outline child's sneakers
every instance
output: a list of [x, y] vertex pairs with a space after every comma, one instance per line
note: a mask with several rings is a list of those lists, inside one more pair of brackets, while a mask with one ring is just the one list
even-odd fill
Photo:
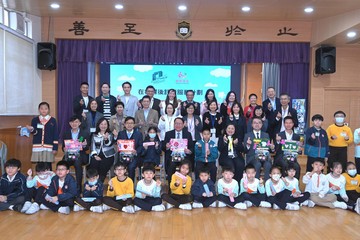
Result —
[[278, 205], [274, 204], [273, 205], [273, 209], [275, 210], [279, 210], [280, 208]]
[[271, 208], [271, 204], [269, 202], [265, 201], [261, 201], [259, 206], [265, 208]]
[[186, 203], [188, 204], [180, 204], [179, 208], [185, 210], [192, 210], [192, 207], [190, 203]]
[[168, 203], [166, 203], [166, 209], [170, 209], [174, 207], [172, 204]]
[[203, 208], [203, 204], [202, 203], [194, 202], [193, 201], [192, 207], [195, 208]]
[[50, 209], [43, 204], [41, 204], [40, 207], [41, 210], [48, 210]]
[[312, 201], [310, 200], [306, 200], [299, 205], [301, 206], [308, 206], [309, 205], [309, 201]]
[[242, 210], [246, 210], [247, 208], [246, 204], [244, 203], [238, 203], [234, 205], [234, 208]]
[[33, 202], [35, 203], [32, 203], [30, 207], [25, 211], [25, 214], [33, 214], [39, 211], [40, 209], [40, 208], [38, 204], [39, 203]]
[[218, 201], [218, 208], [222, 208], [228, 206], [226, 204], [220, 201]]
[[217, 202], [215, 201], [210, 205], [209, 206], [209, 207], [216, 208], [217, 206]]
[[162, 204], [158, 205], [153, 206], [151, 210], [154, 211], [158, 212], [163, 211], [165, 211], [165, 206]]
[[60, 207], [58, 210], [58, 212], [66, 215], [70, 214], [70, 208], [67, 206], [63, 207]]
[[33, 204], [29, 201], [26, 201], [23, 206], [21, 210], [21, 213], [25, 213], [31, 206]]
[[358, 198], [354, 207], [355, 212], [358, 214], [360, 214], [360, 198]]
[[99, 206], [94, 206], [90, 207], [90, 211], [96, 213], [103, 213], [103, 208], [100, 204]]
[[134, 211], [136, 212], [142, 210], [141, 208], [135, 205], [134, 206]]
[[111, 209], [108, 205], [104, 204], [102, 206], [103, 211], [106, 211]]
[[310, 208], [316, 207], [315, 206], [316, 204], [311, 200], [306, 200], [308, 201], [308, 205], [306, 205]]
[[287, 203], [286, 205], [286, 209], [289, 210], [296, 211], [300, 209], [299, 205], [298, 205], [291, 203]]
[[76, 204], [75, 204], [73, 208], [73, 211], [76, 212], [85, 210], [86, 209], [82, 207]]
[[127, 213], [131, 213], [131, 214], [135, 213], [134, 207], [129, 205], [130, 206], [126, 206], [122, 208], [122, 211]]
[[246, 200], [244, 203], [246, 204], [247, 208], [249, 208], [253, 206], [253, 205], [250, 201]]
[[347, 209], [347, 204], [344, 202], [335, 201], [333, 204], [335, 208], [346, 209]]

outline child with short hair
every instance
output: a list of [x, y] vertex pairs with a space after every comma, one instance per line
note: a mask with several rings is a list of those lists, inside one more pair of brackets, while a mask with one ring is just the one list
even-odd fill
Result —
[[87, 179], [84, 184], [83, 196], [82, 198], [78, 197], [75, 200], [75, 204], [73, 209], [74, 211], [75, 212], [83, 210], [87, 210], [98, 213], [103, 213], [102, 201], [104, 188], [103, 184], [99, 179], [99, 174], [97, 170], [92, 168], [91, 168], [86, 171], [86, 175]]
[[239, 186], [238, 182], [234, 179], [233, 180], [234, 174], [234, 169], [231, 169], [233, 168], [227, 166], [223, 166], [222, 169], [222, 178], [218, 180], [217, 186], [218, 192], [218, 197], [217, 195], [218, 203], [218, 207], [225, 207], [227, 206], [233, 208], [246, 210], [247, 208], [245, 203], [240, 202], [240, 199], [238, 198], [239, 192]]
[[69, 164], [65, 161], [59, 161], [56, 166], [56, 176], [53, 177], [49, 186], [41, 200], [42, 204], [40, 205], [40, 209], [50, 209], [55, 212], [58, 212], [64, 214], [70, 214], [70, 207], [74, 207], [74, 200], [77, 194], [77, 185], [76, 181], [73, 176], [69, 175]]
[[0, 212], [8, 209], [14, 211], [21, 212], [25, 201], [26, 189], [26, 179], [24, 175], [20, 173], [21, 164], [20, 160], [16, 159], [10, 159], [5, 162], [4, 166], [5, 168], [5, 172], [2, 176], [0, 180]]
[[199, 178], [195, 180], [194, 184], [192, 185], [191, 192], [192, 195], [194, 200], [192, 207], [195, 208], [212, 207], [216, 207], [216, 192], [214, 183], [210, 177], [210, 172], [208, 168], [204, 167], [202, 167], [199, 171]]
[[179, 171], [174, 173], [171, 177], [170, 188], [172, 194], [163, 194], [162, 199], [167, 202], [166, 208], [169, 209], [174, 207], [179, 208], [185, 210], [192, 210], [191, 201], [192, 203], [192, 196], [190, 192], [192, 183], [191, 177], [188, 175], [190, 171], [191, 162], [187, 160], [183, 160], [179, 166]]
[[294, 165], [293, 164], [289, 164], [285, 172], [286, 172], [287, 176], [282, 178], [285, 184], [286, 189], [287, 189], [292, 192], [292, 196], [296, 201], [298, 203], [302, 206], [314, 207], [315, 204], [310, 200], [309, 201], [310, 195], [310, 193], [306, 192], [301, 192], [299, 186], [299, 182], [297, 178], [295, 177], [296, 173], [296, 169]]
[[103, 199], [103, 210], [105, 211], [111, 209], [122, 211], [128, 213], [135, 213], [134, 207], [132, 205], [134, 194], [134, 185], [132, 179], [126, 175], [127, 171], [127, 164], [121, 162], [117, 162], [114, 166], [114, 172], [116, 176], [111, 179], [108, 184], [109, 184], [108, 189], [106, 195]]
[[155, 175], [155, 169], [152, 164], [148, 164], [143, 167], [142, 171], [142, 175], [143, 179], [138, 182], [136, 187], [136, 191], [134, 201], [134, 207], [135, 211], [143, 210], [148, 211], [164, 211], [165, 207], [162, 203], [161, 194], [160, 196], [161, 188], [161, 181], [153, 179]]
[[358, 174], [357, 173], [357, 169], [355, 163], [351, 162], [348, 162], [346, 172], [342, 174], [345, 178], [346, 183], [345, 186], [346, 193], [350, 200], [356, 203], [354, 209], [359, 215], [360, 213], [360, 175]]
[[329, 194], [329, 182], [326, 176], [322, 172], [325, 165], [324, 161], [320, 158], [316, 158], [312, 164], [313, 170], [310, 172], [308, 172], [304, 175], [302, 180], [305, 185], [306, 183], [305, 191], [310, 193], [310, 199], [314, 204], [325, 207], [334, 208], [342, 208], [344, 205], [337, 201], [337, 197], [333, 194]]
[[292, 202], [296, 202], [292, 196], [292, 192], [287, 189], [286, 189], [284, 181], [281, 178], [281, 172], [279, 167], [277, 166], [273, 166], [270, 171], [270, 179], [267, 180], [265, 184], [265, 189], [267, 197], [267, 201], [269, 202], [273, 205], [273, 209], [278, 210], [278, 209], [287, 210], [298, 210], [300, 209], [299, 205], [296, 204]]
[[240, 196], [239, 198], [243, 200], [247, 207], [248, 208], [254, 205], [257, 207], [271, 208], [271, 204], [270, 203], [266, 201], [265, 189], [263, 179], [258, 179], [255, 177], [256, 173], [255, 165], [249, 164], [245, 167], [245, 172], [243, 178], [241, 179], [240, 186]]
[[216, 176], [217, 172], [216, 161], [218, 157], [218, 149], [215, 142], [210, 139], [211, 137], [211, 133], [210, 129], [203, 128], [202, 133], [202, 139], [198, 140], [195, 146], [195, 178], [198, 179], [200, 171], [203, 167], [207, 167], [209, 170], [211, 179], [214, 184], [216, 181]]
[[[49, 187], [51, 182], [51, 180], [55, 175], [55, 173], [49, 170], [48, 164], [44, 162], [38, 162], [35, 168], [36, 174], [33, 178], [32, 175], [32, 169], [29, 169], [27, 172], [28, 177], [27, 178], [26, 184], [29, 197], [28, 201], [26, 201], [22, 210], [25, 211], [25, 214], [33, 214], [39, 211], [40, 210], [39, 206], [41, 205], [41, 199], [43, 198], [46, 191]], [[35, 200], [33, 201], [35, 202], [31, 203], [31, 199]], [[27, 204], [30, 203], [30, 205]]]
[[143, 142], [142, 162], [143, 164], [147, 163], [151, 163], [157, 166], [161, 165], [160, 164], [160, 156], [162, 152], [161, 146], [161, 142], [157, 134], [157, 128], [155, 127], [149, 127], [147, 134]]

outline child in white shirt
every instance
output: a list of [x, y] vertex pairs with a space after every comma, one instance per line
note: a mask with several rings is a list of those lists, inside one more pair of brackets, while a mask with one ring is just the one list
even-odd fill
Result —
[[350, 201], [349, 203], [349, 198], [346, 193], [345, 187], [346, 181], [345, 177], [341, 175], [342, 173], [342, 167], [341, 163], [337, 162], [334, 162], [332, 167], [331, 170], [332, 172], [326, 175], [327, 179], [329, 183], [329, 189], [328, 193], [331, 194], [335, 194], [339, 203], [340, 208], [345, 209], [347, 209], [349, 205], [349, 210], [350, 209], [353, 209], [355, 203]]

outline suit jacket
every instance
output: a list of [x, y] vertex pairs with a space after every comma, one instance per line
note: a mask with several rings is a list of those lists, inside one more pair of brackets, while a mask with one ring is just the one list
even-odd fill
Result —
[[[194, 115], [194, 125], [196, 120], [200, 121], [199, 122], [199, 124], [197, 126], [195, 125], [195, 141], [197, 141], [201, 139], [201, 137], [200, 133], [202, 132], [203, 126], [201, 119], [198, 115]], [[183, 119], [186, 123], [188, 121], [188, 117], [189, 116], [185, 115], [184, 114]], [[186, 127], [185, 128], [188, 132], [188, 127]]]
[[[275, 159], [282, 159], [283, 155], [282, 144], [280, 142], [276, 142], [275, 145], [275, 150], [276, 152]], [[296, 134], [293, 131], [292, 139], [290, 140], [296, 141], [300, 141], [300, 135]], [[281, 131], [283, 132], [278, 133], [278, 136], [280, 136], [282, 140], [286, 140], [286, 136], [285, 131]]]
[[[263, 111], [264, 112], [267, 119], [270, 119], [274, 111], [273, 109], [271, 110], [268, 109], [268, 105], [270, 102], [269, 98], [267, 98], [267, 99], [263, 101], [262, 105]], [[280, 99], [276, 97], [275, 100], [276, 106], [276, 110], [280, 109], [281, 107]]]
[[130, 138], [128, 138], [126, 130], [120, 131], [118, 135], [117, 140], [121, 139], [126, 140], [131, 139], [135, 140], [135, 147], [137, 154], [135, 157], [137, 159], [141, 156], [143, 149], [143, 138], [142, 134], [134, 129], [133, 133]]
[[[148, 114], [147, 119], [145, 119], [144, 111], [142, 108], [135, 113], [135, 127], [137, 127], [142, 134], [144, 138], [147, 133], [149, 127], [154, 126], [152, 127], [157, 127], [159, 120], [158, 114], [155, 110], [151, 109], [149, 109], [149, 113]], [[144, 122], [145, 124], [146, 125], [142, 126], [139, 125], [140, 121]], [[153, 123], [148, 123], [151, 122]]]
[[227, 116], [226, 119], [226, 127], [229, 124], [234, 124], [236, 129], [237, 136], [240, 142], [243, 142], [244, 136], [247, 131], [246, 124], [246, 118], [243, 116], [239, 116], [239, 117], [237, 120], [236, 118]]
[[82, 98], [84, 102], [84, 99], [82, 95], [81, 94], [77, 96], [76, 96], [73, 101], [73, 111], [75, 115], [81, 116], [83, 112], [84, 109], [85, 111], [85, 109], [90, 111], [89, 104], [92, 99], [93, 101], [93, 97], [89, 96], [88, 97], [88, 104], [86, 107], [84, 103], [81, 107], [80, 102], [80, 101]]
[[[187, 115], [186, 106], [189, 102], [188, 101], [185, 101], [181, 102], [180, 111], [181, 109], [181, 115], [183, 116]], [[200, 103], [193, 101], [194, 106], [195, 104], [194, 115], [196, 115], [200, 116]]]
[[[111, 114], [112, 115], [116, 114], [116, 111], [114, 107], [116, 102], [117, 102], [117, 100], [113, 95], [109, 95], [110, 104], [110, 108]], [[101, 99], [102, 95], [101, 95], [97, 97], [96, 98], [96, 102], [97, 100], [98, 106], [97, 111], [101, 113], [103, 113], [103, 107], [104, 103]]]
[[[273, 115], [271, 120], [269, 123], [269, 127], [273, 129], [274, 129], [275, 134], [280, 132], [282, 123], [282, 118], [278, 120], [276, 117], [279, 112], [282, 113], [281, 106], [280, 108], [273, 112]], [[293, 107], [292, 109], [289, 105], [289, 108], [288, 113], [290, 113], [294, 121], [294, 128], [297, 127], [298, 127], [298, 123], [297, 112]]]
[[93, 122], [93, 120], [91, 112], [90, 111], [85, 114], [86, 115], [86, 119], [83, 118], [81, 126], [81, 129], [85, 130], [90, 136], [90, 128], [94, 128], [96, 127], [96, 123], [100, 120], [99, 119], [103, 117], [103, 114], [99, 112], [96, 112], [95, 117]]
[[152, 107], [151, 107], [152, 109], [157, 111], [158, 113], [158, 118], [160, 118], [161, 114], [160, 105], [161, 101], [159, 99], [155, 98], [153, 98], [154, 100]]
[[[220, 165], [224, 165], [224, 164], [229, 157], [228, 154], [228, 142], [224, 142], [223, 135], [220, 138], [219, 136], [218, 145], [218, 149], [220, 153], [219, 159], [219, 163]], [[243, 160], [242, 152], [244, 152], [244, 147], [241, 140], [239, 138], [237, 144], [234, 144], [233, 149], [236, 158], [239, 158]]]
[[127, 103], [126, 100], [126, 96], [124, 95], [120, 97], [122, 102], [123, 102], [125, 107], [124, 110], [124, 115], [128, 116], [135, 117], [135, 113], [138, 109], [138, 104], [137, 106], [138, 100], [138, 98], [136, 96], [130, 95]]
[[[165, 153], [165, 159], [166, 163], [170, 163], [171, 161], [171, 151], [170, 149], [166, 149], [166, 144], [170, 142], [170, 139], [175, 138], [176, 138], [175, 133], [176, 132], [175, 129], [167, 132], [166, 132], [165, 136], [164, 143], [162, 146], [163, 150]], [[183, 129], [182, 132], [182, 138], [188, 140], [188, 147], [187, 147], [193, 154], [194, 152], [194, 142], [192, 141], [192, 137], [190, 133], [185, 129]], [[189, 160], [189, 157], [192, 155], [190, 154], [186, 154], [186, 156]]]
[[[219, 137], [223, 128], [224, 124], [226, 120], [219, 112], [217, 112], [215, 117], [214, 126], [212, 125], [211, 116], [210, 112], [205, 112], [202, 119], [203, 119], [203, 127], [209, 129], [215, 128], [216, 130], [216, 137]], [[208, 124], [204, 121], [207, 119], [209, 120], [209, 124]], [[219, 125], [219, 121], [221, 117], [222, 119], [222, 121]]]
[[[250, 132], [245, 134], [244, 139], [244, 143], [243, 141], [244, 146], [244, 150], [246, 154], [246, 158], [247, 162], [250, 162], [251, 158], [253, 158], [255, 155], [254, 143], [253, 141], [256, 137], [253, 131]], [[261, 131], [260, 132], [260, 138], [265, 139], [269, 139], [269, 134], [265, 132]], [[249, 137], [252, 142], [249, 149], [248, 147], [247, 149], [247, 141]], [[270, 149], [269, 150], [270, 152]]]

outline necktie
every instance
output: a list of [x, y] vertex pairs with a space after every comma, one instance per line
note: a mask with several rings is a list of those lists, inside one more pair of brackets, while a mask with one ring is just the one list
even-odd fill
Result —
[[255, 134], [257, 135], [257, 139], [261, 138], [260, 137], [258, 132]]
[[180, 139], [180, 132], [177, 132], [177, 139]]
[[131, 133], [129, 132], [127, 134], [129, 140], [131, 137]]

